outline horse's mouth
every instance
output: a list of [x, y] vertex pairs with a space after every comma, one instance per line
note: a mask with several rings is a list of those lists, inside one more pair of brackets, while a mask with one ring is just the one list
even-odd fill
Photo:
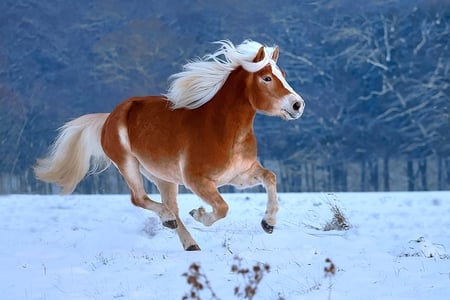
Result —
[[286, 120], [291, 120], [298, 119], [301, 115], [302, 114], [298, 112], [294, 113], [293, 113], [288, 110], [284, 109], [281, 110], [282, 114], [282, 118]]

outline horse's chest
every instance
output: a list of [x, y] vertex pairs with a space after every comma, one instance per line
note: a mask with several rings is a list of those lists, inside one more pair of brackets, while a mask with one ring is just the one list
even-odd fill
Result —
[[218, 172], [218, 180], [219, 185], [223, 185], [228, 183], [233, 180], [237, 176], [246, 172], [253, 164], [256, 160], [256, 143], [253, 143], [253, 140], [246, 140], [246, 141], [234, 144], [230, 150], [228, 158], [225, 164], [223, 169]]

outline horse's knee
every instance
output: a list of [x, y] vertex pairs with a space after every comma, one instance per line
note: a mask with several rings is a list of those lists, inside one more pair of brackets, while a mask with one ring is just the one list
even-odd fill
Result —
[[138, 207], [145, 208], [145, 201], [142, 201], [144, 200], [140, 198], [133, 195], [132, 194], [131, 199], [132, 204]]
[[271, 171], [266, 169], [264, 175], [264, 180], [266, 185], [276, 185], [277, 183], [277, 179], [275, 173]]

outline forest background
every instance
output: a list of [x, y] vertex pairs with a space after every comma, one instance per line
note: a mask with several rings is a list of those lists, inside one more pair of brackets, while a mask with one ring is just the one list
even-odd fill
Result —
[[[0, 193], [57, 193], [59, 188], [36, 180], [32, 171], [36, 158], [44, 156], [59, 127], [66, 121], [88, 113], [111, 111], [118, 103], [132, 96], [166, 93], [169, 75], [180, 71], [185, 61], [213, 52], [217, 47], [212, 41], [228, 39], [237, 44], [247, 39], [281, 47], [279, 65], [286, 71], [290, 84], [302, 94], [306, 102], [305, 114], [299, 121], [287, 122], [258, 114], [255, 124], [261, 163], [277, 173], [279, 192], [351, 191], [450, 190], [450, 58], [450, 0], [422, 1], [418, 0], [356, 1], [319, 0], [303, 1], [292, 0], [250, 1], [233, 0], [221, 1], [193, 0], [163, 1], [139, 1], [99, 0], [95, 1], [5, 0], [0, 4]], [[116, 170], [111, 168], [101, 175], [86, 177], [75, 193], [127, 193], [128, 189]], [[148, 182], [148, 192], [156, 192], [156, 188]], [[233, 192], [235, 188], [225, 187], [222, 191]]]

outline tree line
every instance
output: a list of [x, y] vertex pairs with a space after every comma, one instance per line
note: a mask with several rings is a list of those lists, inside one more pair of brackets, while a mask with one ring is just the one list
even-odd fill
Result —
[[[295, 1], [261, 1], [257, 4], [233, 0], [216, 3], [208, 1], [179, 1], [172, 7], [156, 1], [124, 4], [119, 2], [85, 1], [55, 4], [50, 1], [4, 1], [0, 6], [7, 21], [0, 23], [0, 175], [0, 193], [54, 193], [58, 189], [34, 180], [31, 168], [36, 158], [43, 155], [56, 134], [56, 129], [66, 121], [86, 113], [109, 111], [122, 100], [134, 95], [159, 94], [166, 92], [168, 75], [178, 72], [185, 61], [215, 50], [210, 41], [226, 38], [238, 43], [247, 38], [282, 47], [279, 65], [284, 68], [292, 85], [306, 100], [305, 115], [298, 121], [289, 123], [258, 115], [255, 124], [261, 162], [278, 173], [280, 191], [362, 191], [450, 189], [449, 39], [450, 35], [450, 6], [443, 1], [371, 1], [358, 6], [350, 1], [317, 0], [299, 3]], [[128, 191], [117, 172], [111, 168], [107, 173], [87, 178], [76, 191], [80, 193], [119, 193]], [[149, 183], [149, 191], [157, 191]]]

